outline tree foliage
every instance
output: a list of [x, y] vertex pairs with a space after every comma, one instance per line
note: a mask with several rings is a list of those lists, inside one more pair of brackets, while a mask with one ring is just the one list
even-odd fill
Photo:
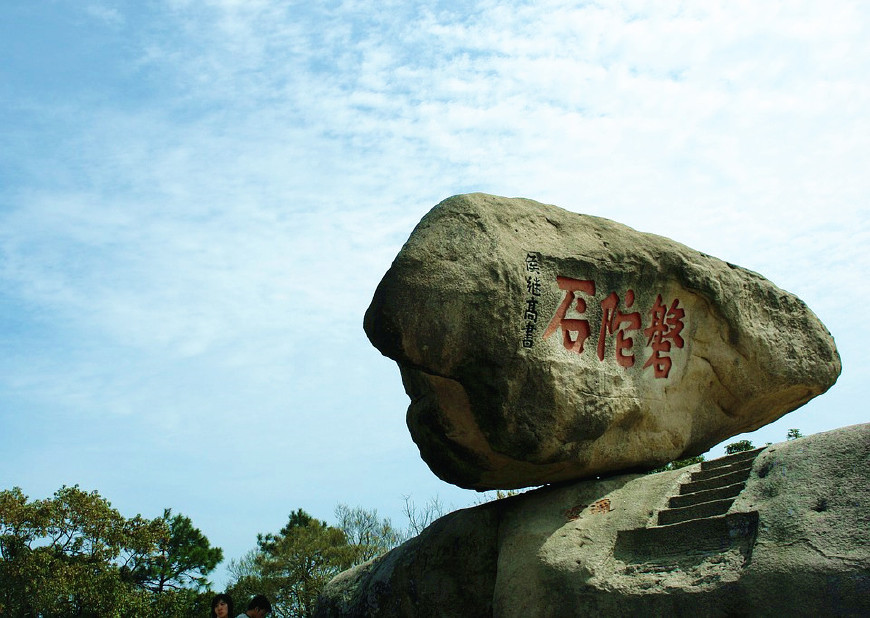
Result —
[[276, 534], [260, 534], [257, 538], [257, 548], [229, 565], [232, 584], [227, 592], [232, 596], [241, 599], [248, 598], [257, 593], [264, 594], [272, 601], [273, 613], [276, 617], [296, 617], [305, 618], [312, 615], [315, 602], [323, 587], [330, 579], [342, 571], [384, 553], [404, 540], [404, 535], [395, 529], [388, 519], [379, 518], [376, 511], [369, 511], [340, 504], [336, 509], [337, 526], [330, 526], [325, 521], [317, 520], [300, 508], [289, 515], [287, 524]]
[[738, 441], [729, 444], [725, 446], [725, 450], [726, 454], [732, 454], [751, 450], [755, 448], [750, 440], [742, 440]]
[[800, 430], [796, 428], [792, 428], [788, 430], [787, 436], [787, 440], [789, 441], [797, 439], [804, 437]]
[[171, 535], [171, 525], [164, 518], [146, 519], [138, 515], [127, 520], [95, 491], [86, 492], [76, 487], [63, 486], [50, 499], [30, 501], [18, 487], [0, 492], [0, 606], [4, 615], [25, 617], [96, 616], [175, 616], [190, 615], [190, 609], [200, 601], [197, 591], [180, 587], [169, 594], [156, 594], [136, 579], [138, 567], [160, 555], [161, 547]]
[[161, 593], [169, 589], [178, 590], [185, 588], [201, 588], [208, 586], [207, 576], [223, 558], [222, 548], [212, 548], [208, 540], [199, 529], [195, 528], [189, 518], [179, 514], [172, 515], [171, 509], [165, 509], [163, 517], [158, 520], [161, 524], [154, 551], [139, 556], [132, 571], [132, 578], [139, 585], [154, 592]]
[[698, 455], [698, 456], [677, 460], [675, 460], [655, 469], [651, 470], [649, 474], [678, 469], [706, 461], [704, 455]]

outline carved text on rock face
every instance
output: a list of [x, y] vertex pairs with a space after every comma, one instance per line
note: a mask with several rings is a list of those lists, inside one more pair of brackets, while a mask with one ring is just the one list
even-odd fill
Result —
[[652, 317], [652, 324], [643, 331], [647, 338], [647, 346], [651, 348], [653, 352], [644, 365], [644, 369], [652, 365], [656, 378], [667, 378], [672, 364], [670, 357], [665, 354], [671, 351], [671, 344], [678, 348], [683, 348], [684, 340], [679, 334], [683, 329], [684, 310], [678, 307], [679, 300], [675, 298], [669, 309], [662, 302], [662, 298], [659, 294], [651, 311]]
[[[637, 330], [641, 327], [641, 318], [639, 312], [623, 313], [619, 308], [619, 297], [615, 292], [611, 292], [601, 303], [603, 315], [599, 333], [599, 338], [597, 350], [597, 355], [600, 361], [604, 359], [606, 335], [616, 335], [616, 341], [615, 350], [617, 363], [624, 367], [632, 367], [635, 362], [635, 358], [631, 351], [634, 338], [625, 336], [625, 333]], [[626, 294], [625, 303], [626, 308], [631, 308], [634, 302], [634, 290], [628, 290]]]
[[[567, 277], [557, 276], [557, 284], [559, 288], [566, 291], [565, 295], [554, 316], [543, 335], [543, 339], [548, 338], [557, 328], [561, 328], [563, 333], [563, 344], [566, 349], [579, 354], [583, 352], [586, 339], [590, 336], [591, 331], [589, 322], [585, 319], [567, 318], [566, 314], [573, 303], [573, 309], [579, 314], [585, 314], [587, 305], [583, 297], [577, 294], [582, 293], [593, 298], [596, 292], [595, 282], [588, 280], [579, 280]], [[572, 339], [571, 333], [576, 333]]]
[[593, 513], [607, 513], [613, 510], [610, 499], [608, 498], [602, 498], [593, 503], [590, 507], [590, 511]]
[[526, 282], [526, 288], [527, 294], [525, 300], [525, 304], [523, 318], [525, 322], [524, 326], [522, 344], [524, 348], [531, 348], [534, 342], [534, 336], [537, 325], [538, 313], [538, 306], [540, 301], [541, 289], [541, 284], [539, 262], [538, 254], [529, 252], [525, 260]]
[[[673, 348], [684, 348], [684, 340], [680, 334], [684, 327], [685, 312], [677, 297], [669, 304], [663, 303], [661, 294], [657, 295], [655, 302], [647, 313], [650, 317], [649, 326], [641, 331], [643, 325], [641, 311], [628, 311], [634, 307], [635, 292], [630, 288], [625, 294], [623, 303], [616, 291], [611, 291], [600, 303], [602, 316], [599, 327], [596, 354], [600, 362], [604, 360], [608, 336], [615, 339], [613, 347], [616, 361], [623, 368], [634, 367], [636, 360], [634, 350], [635, 338], [646, 339], [645, 346], [651, 350], [642, 369], [652, 367], [654, 378], [668, 378], [673, 360], [668, 356]], [[569, 317], [569, 310], [581, 316], [585, 314], [588, 301], [596, 299], [596, 281], [556, 276], [557, 286], [566, 293], [541, 338], [546, 339], [558, 330], [562, 330], [562, 343], [566, 350], [582, 355], [586, 341], [591, 335], [591, 326], [588, 320], [582, 317]]]

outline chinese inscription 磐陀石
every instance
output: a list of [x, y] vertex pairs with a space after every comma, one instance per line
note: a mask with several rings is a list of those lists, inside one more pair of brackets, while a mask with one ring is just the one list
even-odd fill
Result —
[[524, 348], [531, 348], [533, 344], [535, 331], [538, 317], [538, 307], [540, 300], [541, 291], [540, 268], [538, 254], [529, 252], [526, 256], [525, 261], [526, 289], [527, 293], [523, 316], [524, 324], [522, 344]]
[[[668, 355], [672, 348], [683, 348], [684, 340], [680, 334], [684, 327], [685, 310], [679, 306], [679, 299], [674, 299], [670, 305], [663, 303], [661, 293], [657, 296], [652, 308], [648, 312], [651, 316], [650, 326], [642, 330], [642, 320], [640, 311], [629, 311], [634, 307], [635, 293], [629, 288], [624, 297], [624, 311], [620, 306], [620, 297], [613, 291], [601, 303], [602, 315], [597, 344], [596, 355], [600, 361], [604, 361], [607, 337], [615, 337], [614, 348], [617, 363], [625, 369], [634, 366], [636, 360], [633, 351], [634, 337], [629, 334], [640, 330], [646, 337], [646, 346], [652, 351], [642, 368], [652, 367], [655, 378], [667, 378], [673, 362]], [[591, 328], [588, 320], [582, 318], [566, 317], [570, 308], [578, 314], [585, 314], [587, 307], [587, 299], [596, 296], [595, 281], [557, 276], [557, 286], [566, 293], [542, 337], [546, 339], [558, 329], [562, 330], [564, 348], [578, 354], [583, 353], [585, 341], [591, 336]]]

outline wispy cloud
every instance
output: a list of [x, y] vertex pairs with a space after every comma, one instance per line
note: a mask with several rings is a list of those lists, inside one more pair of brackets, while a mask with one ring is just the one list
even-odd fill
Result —
[[[65, 9], [52, 28], [68, 28], [58, 40], [94, 40], [87, 53], [76, 48], [67, 62], [79, 81], [11, 73], [17, 84], [0, 97], [10, 116], [0, 157], [0, 309], [5, 347], [19, 352], [0, 361], [0, 394], [15, 405], [1, 419], [40, 409], [45, 427], [16, 424], [20, 431], [46, 436], [51, 422], [83, 427], [75, 434], [84, 453], [93, 438], [131, 443], [138, 437], [210, 489], [208, 466], [222, 465], [212, 434], [268, 443], [261, 460], [234, 471], [233, 482], [267, 487], [299, 467], [306, 458], [322, 457], [323, 476], [299, 495], [327, 503], [351, 497], [327, 495], [328, 478], [345, 475], [351, 452], [381, 480], [358, 479], [356, 491], [376, 493], [397, 470], [381, 466], [414, 451], [400, 420], [406, 403], [396, 371], [371, 348], [361, 331], [362, 314], [381, 275], [425, 210], [451, 194], [476, 190], [527, 197], [618, 220], [762, 272], [809, 302], [838, 338], [849, 371], [837, 386], [852, 397], [867, 366], [851, 312], [870, 301], [865, 272], [870, 271], [866, 168], [870, 142], [870, 13], [863, 3], [694, 3], [452, 2], [312, 3], [168, 0], [138, 7], [96, 2]], [[830, 423], [859, 422], [855, 412], [836, 411]], [[325, 451], [345, 452], [333, 468]], [[258, 469], [280, 470], [274, 476], [257, 478]], [[272, 514], [287, 506], [276, 498]]]

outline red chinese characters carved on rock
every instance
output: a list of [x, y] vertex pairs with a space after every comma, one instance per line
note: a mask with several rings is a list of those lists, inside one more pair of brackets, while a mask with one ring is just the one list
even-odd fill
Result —
[[672, 364], [670, 357], [662, 355], [670, 351], [672, 342], [675, 347], [683, 349], [684, 341], [680, 334], [684, 326], [682, 321], [685, 315], [684, 309], [678, 307], [678, 299], [674, 300], [669, 309], [662, 302], [662, 298], [659, 294], [651, 311], [652, 317], [652, 324], [644, 330], [644, 334], [648, 337], [646, 345], [651, 347], [653, 352], [644, 365], [644, 369], [651, 365], [654, 369], [654, 375], [658, 378], [667, 378]]
[[[543, 339], [548, 338], [557, 328], [561, 327], [563, 331], [563, 346], [570, 351], [579, 353], [583, 352], [585, 340], [590, 336], [590, 326], [588, 320], [582, 319], [565, 318], [566, 314], [572, 302], [575, 302], [575, 309], [577, 313], [585, 313], [587, 307], [584, 299], [576, 296], [579, 291], [591, 296], [595, 296], [595, 281], [579, 280], [561, 276], [557, 276], [557, 283], [560, 289], [566, 290], [566, 294], [557, 311], [544, 333]], [[570, 333], [575, 332], [576, 336], [572, 341]]]
[[[599, 360], [604, 361], [607, 337], [615, 337], [614, 350], [617, 363], [626, 369], [635, 365], [635, 356], [632, 350], [635, 339], [629, 334], [642, 328], [640, 311], [627, 312], [634, 306], [635, 294], [630, 288], [625, 294], [624, 311], [620, 307], [620, 300], [616, 292], [612, 292], [601, 302], [602, 316], [598, 339], [597, 356]], [[649, 313], [653, 317], [650, 326], [641, 332], [647, 337], [646, 344], [653, 351], [642, 368], [653, 367], [654, 378], [667, 378], [673, 362], [668, 355], [672, 347], [683, 348], [684, 341], [680, 334], [684, 327], [685, 311], [679, 307], [679, 299], [674, 299], [670, 306], [663, 304], [660, 293]], [[542, 337], [546, 339], [558, 329], [562, 330], [564, 348], [581, 355], [585, 342], [591, 335], [590, 323], [587, 319], [566, 317], [571, 306], [579, 314], [585, 314], [588, 302], [580, 294], [593, 298], [596, 293], [595, 281], [557, 276], [557, 286], [566, 293]]]
[[[605, 336], [616, 334], [616, 360], [619, 365], [626, 368], [634, 365], [635, 361], [634, 355], [630, 353], [626, 354], [623, 353], [626, 349], [630, 351], [633, 344], [633, 338], [624, 336], [626, 332], [639, 329], [641, 325], [641, 317], [639, 312], [623, 313], [618, 309], [619, 298], [613, 291], [601, 304], [603, 314], [599, 337], [597, 352], [599, 360], [604, 360], [605, 344]], [[634, 301], [634, 290], [627, 290], [625, 301], [626, 308], [630, 308]]]

